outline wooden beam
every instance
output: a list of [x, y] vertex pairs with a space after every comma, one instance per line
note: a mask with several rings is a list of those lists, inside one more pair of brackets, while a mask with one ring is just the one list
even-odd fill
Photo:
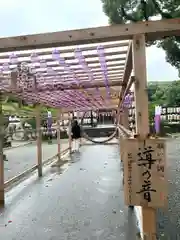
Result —
[[[110, 92], [112, 100], [113, 99], [119, 99], [118, 93], [120, 92], [113, 90], [115, 89], [110, 88]], [[102, 96], [106, 96], [107, 92], [106, 88], [105, 87], [103, 88], [99, 88], [100, 93]], [[95, 93], [95, 89], [92, 89], [94, 90], [90, 92], [88, 88], [89, 93], [95, 94], [93, 93]]]
[[[102, 43], [101, 46], [103, 46], [105, 50], [107, 50], [111, 49], [112, 51], [116, 48], [128, 47], [129, 43], [129, 41], [120, 42], [116, 41], [117, 42], [110, 42]], [[70, 54], [74, 53], [74, 52], [77, 47], [78, 46], [75, 46], [67, 48], [60, 47], [56, 48], [60, 52], [61, 56], [63, 54]], [[39, 51], [37, 53], [39, 57], [42, 57], [42, 55], [44, 60], [44, 57], [49, 55], [50, 58], [51, 56], [51, 62], [52, 60], [52, 49], [45, 49], [47, 50]], [[79, 49], [81, 49], [81, 52], [93, 51], [97, 48], [98, 44], [94, 45], [93, 43], [93, 45], [83, 46]], [[20, 52], [17, 54], [19, 59], [23, 57], [29, 58], [31, 54], [31, 53], [24, 51], [22, 52]], [[1, 55], [0, 56], [0, 60], [7, 58], [9, 59], [9, 56], [12, 54], [9, 52], [5, 52]], [[83, 54], [84, 56], [84, 53]]]
[[23, 50], [32, 49], [53, 47], [86, 44], [91, 43], [112, 41], [121, 40], [128, 40], [133, 38], [133, 35], [141, 34], [145, 34], [148, 40], [150, 39], [153, 40], [165, 37], [166, 36], [180, 35], [180, 18], [175, 19], [165, 19], [157, 21], [151, 21], [141, 22], [126, 24], [115, 25], [103, 27], [92, 28], [75, 30], [41, 34], [29, 35], [1, 38], [0, 41], [0, 51], [2, 52]]
[[[123, 83], [124, 87], [127, 86], [128, 82], [132, 72], [133, 67], [132, 52], [132, 44], [130, 44], [128, 51], [128, 52], [125, 65], [125, 69], [123, 77]], [[121, 89], [124, 90], [125, 90], [125, 88]]]
[[129, 46], [128, 52], [126, 60], [124, 73], [122, 81], [123, 81], [123, 86], [120, 93], [119, 100], [119, 107], [118, 105], [119, 111], [122, 104], [124, 99], [122, 98], [125, 97], [128, 83], [130, 77], [132, 72], [133, 66], [132, 51], [132, 42]]
[[118, 97], [117, 99], [110, 99], [110, 105], [112, 106], [113, 105], [118, 106], [119, 101]]
[[[69, 75], [61, 76], [49, 76], [47, 73], [46, 75], [42, 75], [43, 78], [40, 80], [38, 79], [37, 81], [38, 85], [45, 84], [49, 84], [51, 81], [51, 84], [59, 84], [66, 85], [66, 84], [70, 85], [70, 82], [75, 84], [75, 78], [71, 77], [67, 76]], [[80, 74], [76, 75], [76, 80], [81, 84], [91, 84], [91, 82], [97, 83], [97, 85], [99, 81], [103, 81], [103, 73], [99, 71], [93, 75], [93, 80], [89, 80], [89, 78], [87, 74]], [[111, 83], [111, 81], [118, 79], [122, 79], [123, 75], [123, 71], [116, 70], [118, 71], [109, 71], [107, 77], [108, 75], [108, 80], [110, 85]], [[7, 85], [9, 80], [9, 79], [7, 76], [6, 82], [7, 80]], [[10, 82], [13, 83], [13, 81]], [[121, 86], [120, 84], [119, 86]]]
[[[145, 37], [142, 33], [133, 37], [133, 63], [134, 67], [135, 83], [135, 88], [134, 92], [135, 96], [136, 124], [136, 127], [137, 133], [141, 139], [146, 139], [148, 134], [149, 134], [149, 121], [148, 104], [147, 81], [146, 64], [145, 41]], [[144, 238], [142, 239], [150, 240], [154, 240], [156, 235], [156, 213], [155, 209], [146, 207], [142, 207], [142, 225]]]
[[[113, 105], [109, 106], [99, 107], [98, 110], [105, 110], [103, 109], [110, 110], [117, 110], [117, 106]], [[65, 113], [71, 112], [74, 111], [74, 108], [70, 107], [68, 108], [62, 108], [62, 112]], [[89, 108], [87, 107], [85, 111], [90, 111], [95, 109], [95, 107]], [[78, 111], [82, 112], [85, 110], [83, 108], [79, 108]]]
[[121, 91], [125, 93], [123, 94], [121, 99], [120, 102], [119, 108], [121, 108], [122, 105], [127, 93], [129, 92], [132, 85], [135, 81], [135, 77], [133, 76], [131, 76], [126, 87], [124, 91]]
[[[50, 78], [59, 77], [59, 81], [62, 78], [73, 78], [66, 73], [63, 72], [65, 71], [61, 68], [59, 68], [54, 70], [55, 72], [55, 74], [48, 74], [46, 70], [38, 71], [38, 68], [36, 73], [37, 73], [41, 76], [45, 78], [45, 77]], [[112, 67], [107, 67], [108, 74], [120, 72], [123, 74], [124, 72], [124, 63], [118, 64], [118, 63]], [[102, 74], [102, 68], [101, 70], [100, 66], [97, 66], [92, 68], [92, 72], [94, 77], [98, 75]], [[77, 70], [76, 69], [72, 72], [75, 73], [77, 77], [82, 77], [80, 76], [88, 75], [87, 71], [86, 73], [82, 68]], [[4, 79], [5, 80], [9, 81], [9, 75], [10, 73], [12, 78], [12, 74], [13, 74], [17, 76], [14, 71], [10, 72], [11, 71], [7, 71], [3, 73]]]
[[[123, 51], [106, 52], [104, 54], [105, 57], [112, 57], [117, 56], [122, 58], [123, 60], [123, 56], [121, 55], [125, 55], [127, 54], [127, 50], [123, 50]], [[87, 53], [83, 54], [84, 58], [87, 59], [93, 59], [93, 60], [98, 58], [98, 54], [93, 52], [93, 54], [91, 53]], [[67, 56], [63, 57], [65, 61], [65, 62], [70, 61], [78, 61], [75, 58], [74, 53], [71, 53], [71, 56]], [[18, 60], [18, 63], [25, 62], [23, 63], [31, 64], [32, 62], [31, 63], [31, 58], [29, 57], [28, 59]], [[52, 64], [53, 60], [51, 56], [48, 56], [48, 58], [44, 59], [46, 62], [47, 63]], [[4, 61], [1, 61], [0, 64], [0, 66], [3, 66]], [[61, 64], [57, 62], [56, 63], [59, 67]], [[69, 62], [68, 65], [71, 65], [71, 62]], [[7, 59], [6, 60], [6, 61], [10, 59], [9, 58]], [[79, 65], [78, 63], [75, 64]], [[95, 51], [97, 50], [95, 49], [94, 49]], [[13, 65], [11, 64], [10, 64], [11, 66]], [[53, 64], [55, 64], [54, 62]], [[49, 68], [49, 65], [48, 66]]]
[[[120, 55], [117, 56], [119, 57], [114, 57], [112, 54], [110, 59], [106, 57], [106, 59], [107, 67], [116, 66], [124, 66], [124, 63], [126, 59], [126, 57], [120, 57]], [[98, 60], [96, 56], [96, 59], [91, 59], [91, 58], [86, 59], [86, 63], [88, 64], [89, 68], [94, 68], [92, 69], [100, 68], [99, 58]], [[72, 70], [75, 71], [81, 70], [82, 73], [82, 69], [79, 65], [75, 59], [73, 60], [75, 61], [67, 61], [66, 63], [71, 66]], [[47, 63], [48, 67], [52, 67], [56, 70], [64, 69], [62, 68], [64, 67], [60, 66], [58, 62], [51, 61]], [[11, 65], [11, 63], [9, 66], [10, 70], [13, 70], [15, 67], [15, 65]], [[35, 66], [36, 71], [37, 70], [42, 70], [38, 67], [40, 66]], [[4, 73], [9, 73], [10, 71], [4, 71]], [[38, 71], [36, 72], [40, 72], [42, 71]], [[94, 65], [95, 63], [95, 67]], [[119, 62], [121, 63], [118, 63]]]
[[[76, 81], [74, 78], [66, 76], [65, 78], [61, 77], [55, 78], [57, 77], [51, 76], [44, 76], [42, 81], [41, 79], [40, 82], [38, 82], [39, 85], [43, 84], [50, 84], [50, 81], [52, 85], [55, 84], [60, 84], [64, 85], [68, 84], [69, 85], [73, 84], [73, 85], [77, 83], [80, 84], [85, 84], [89, 85], [92, 83], [97, 84], [95, 83], [102, 82], [103, 82], [103, 74], [99, 72], [99, 74], [95, 75], [93, 79], [94, 80], [89, 80], [89, 78], [87, 75], [81, 76], [76, 76]], [[119, 71], [115, 72], [109, 72], [111, 73], [107, 75], [108, 77], [108, 81], [110, 85], [111, 83], [111, 82], [116, 80], [118, 79], [122, 79], [123, 75], [123, 72]], [[121, 84], [118, 85], [121, 86]]]
[[[98, 88], [105, 87], [105, 85], [102, 78], [102, 81], [93, 82], [90, 84], [85, 83], [81, 82], [81, 86], [75, 85], [70, 86], [69, 84], [62, 84], [60, 83], [56, 84], [56, 91], [52, 84], [46, 84], [46, 88], [45, 86], [44, 89], [38, 89], [38, 91], [39, 93], [52, 91], [52, 93], [55, 92], [59, 91], [72, 90], [81, 90], [82, 88], [87, 90], [90, 89], [98, 87]], [[116, 86], [120, 86], [122, 83], [121, 78], [114, 78], [114, 81], [112, 81], [109, 83], [109, 87]], [[19, 90], [15, 91], [8, 92], [17, 95], [21, 93], [23, 92], [21, 91], [22, 90], [17, 91]], [[25, 93], [34, 93], [34, 90], [32, 89], [24, 91], [22, 91]], [[84, 85], [85, 84], [87, 85]]]
[[[108, 59], [106, 61], [107, 65], [107, 69], [110, 69], [117, 66], [123, 68], [125, 64], [126, 57], [118, 57], [120, 58], [116, 58]], [[93, 60], [88, 62], [87, 63], [90, 69], [94, 72], [94, 70], [98, 69], [101, 70], [99, 60]], [[76, 73], [80, 73], [84, 71], [80, 65], [76, 62], [67, 62], [69, 63], [66, 63], [70, 65], [72, 70]], [[48, 67], [53, 67], [54, 72], [55, 71], [59, 71], [62, 72], [64, 71], [63, 67], [58, 64], [60, 63], [54, 62], [49, 62]], [[45, 70], [43, 70], [38, 66], [35, 67], [37, 73], [42, 73], [47, 71]], [[15, 67], [10, 65], [10, 68], [12, 69]], [[9, 71], [4, 71], [5, 73], [9, 73]]]
[[[107, 67], [108, 74], [109, 73], [115, 72], [116, 73], [118, 71], [123, 72], [124, 68], [124, 64], [123, 64], [119, 66], [117, 65], [113, 67]], [[74, 70], [73, 72], [79, 77], [83, 75], [88, 75], [88, 71], [87, 73], [86, 71], [82, 69], [83, 70]], [[99, 75], [96, 73], [101, 73], [101, 74], [103, 73], [101, 67], [100, 69], [100, 65], [99, 67], [94, 69], [95, 68], [91, 68], [92, 70], [93, 76]], [[59, 76], [65, 77], [69, 77], [69, 75], [67, 74], [65, 74], [63, 70], [57, 72], [56, 70], [56, 74]], [[51, 75], [46, 72], [48, 71], [42, 71], [40, 72], [41, 76], [53, 76], [55, 75]]]

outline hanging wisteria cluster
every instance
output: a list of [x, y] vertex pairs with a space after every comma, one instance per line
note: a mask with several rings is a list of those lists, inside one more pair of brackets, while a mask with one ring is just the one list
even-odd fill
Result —
[[106, 87], [107, 97], [110, 98], [110, 92], [108, 84], [108, 76], [107, 72], [108, 74], [106, 62], [104, 54], [104, 50], [103, 46], [98, 46], [97, 49], [100, 63], [103, 74], [105, 86]]
[[134, 100], [134, 93], [132, 92], [130, 92], [125, 96], [121, 109], [120, 109], [123, 113], [124, 108], [127, 108], [132, 109], [133, 104]]
[[[59, 93], [59, 90], [63, 91], [63, 85], [66, 83], [53, 82], [53, 84], [47, 84], [43, 78], [38, 74], [37, 75], [33, 66], [39, 63], [41, 68], [46, 68], [47, 75], [51, 75], [55, 77], [56, 73], [52, 68], [48, 67], [45, 60], [41, 60], [37, 53], [33, 52], [30, 56], [32, 67], [31, 69], [26, 63], [27, 62], [18, 63], [18, 56], [13, 53], [9, 58], [10, 64], [16, 65], [16, 68], [12, 70], [17, 72], [17, 76], [16, 89], [11, 89], [17, 92], [23, 93], [23, 97], [29, 99], [30, 97], [32, 101], [39, 102], [41, 98], [46, 104], [50, 103], [52, 105], [57, 105], [67, 107], [71, 105], [75, 107], [84, 106], [91, 108], [92, 106], [88, 98], [82, 92], [72, 91], [73, 90], [66, 91], [66, 94]], [[69, 77], [72, 77], [73, 79], [72, 83], [79, 86], [80, 82], [71, 68], [65, 61], [63, 57], [61, 57], [58, 50], [54, 49], [52, 52], [52, 56], [53, 60], [58, 61], [60, 65], [64, 67], [64, 71], [68, 72]], [[56, 101], [45, 98], [40, 93], [35, 96], [29, 94], [31, 91], [33, 94], [33, 91], [41, 92], [39, 91], [46, 92], [47, 96], [51, 93], [48, 91], [54, 91], [57, 95], [53, 96], [57, 99]], [[9, 63], [4, 63], [2, 69], [2, 73], [9, 70]], [[77, 104], [75, 105], [73, 99], [76, 99]], [[86, 66], [86, 68], [89, 76], [89, 71]], [[66, 95], [59, 98], [59, 95]], [[92, 75], [90, 80], [93, 81]], [[99, 104], [102, 106], [102, 103]], [[7, 90], [7, 84], [6, 87]], [[99, 103], [99, 98], [98, 101]]]
[[[87, 71], [89, 81], [92, 82], [93, 82], [94, 78], [93, 74], [92, 69], [89, 68], [84, 56], [83, 55], [81, 50], [79, 49], [81, 48], [77, 48], [75, 51], [75, 58], [78, 60], [79, 64], [79, 66], [80, 64], [86, 73]], [[101, 101], [102, 99], [98, 88], [96, 86], [96, 90], [95, 88], [96, 92], [94, 93], [97, 94], [98, 103], [99, 103], [101, 107], [102, 105]]]
[[[99, 65], [101, 70], [100, 75], [104, 80], [104, 87], [106, 90], [106, 96], [102, 96], [97, 84], [97, 78], [94, 74], [94, 69], [88, 66], [87, 60], [83, 54], [83, 51], [78, 47], [74, 49], [74, 59], [78, 61], [77, 66], [87, 75], [88, 79], [83, 79], [77, 75], [76, 71], [72, 68], [70, 63], [67, 63], [60, 50], [56, 48], [51, 51], [50, 58], [55, 66], [60, 66], [63, 72], [59, 72], [52, 66], [48, 65], [47, 59], [44, 56], [48, 53], [39, 52], [19, 53], [15, 52], [10, 54], [8, 58], [0, 56], [0, 77], [1, 75], [0, 88], [1, 92], [9, 92], [15, 94], [19, 97], [25, 99], [28, 103], [41, 102], [44, 104], [56, 107], [62, 107], [66, 108], [70, 107], [76, 109], [80, 108], [82, 109], [99, 109], [107, 106], [112, 97], [110, 91], [108, 76], [108, 70], [106, 62], [106, 57], [104, 46], [96, 46], [91, 50], [95, 50], [99, 61]], [[94, 90], [93, 92], [85, 89], [90, 88], [93, 86]], [[1, 62], [3, 58], [4, 63]], [[127, 47], [127, 44], [123, 45]]]

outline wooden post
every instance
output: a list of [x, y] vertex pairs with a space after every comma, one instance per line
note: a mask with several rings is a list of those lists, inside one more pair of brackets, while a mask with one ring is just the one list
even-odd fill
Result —
[[4, 158], [3, 154], [4, 132], [4, 119], [2, 109], [2, 93], [0, 93], [0, 206], [3, 207], [4, 207], [5, 203], [5, 197], [4, 180]]
[[61, 145], [60, 140], [61, 142], [60, 133], [60, 124], [62, 117], [61, 119], [62, 114], [61, 116], [61, 112], [59, 109], [57, 115], [58, 115], [57, 118], [57, 137], [58, 151], [58, 163], [60, 163], [61, 159]]
[[69, 139], [69, 150], [71, 154], [72, 151], [72, 142], [71, 129], [71, 113], [69, 113], [69, 118], [68, 131], [69, 135], [68, 133]]
[[41, 107], [42, 106], [38, 105], [36, 107], [36, 123], [37, 139], [37, 153], [38, 169], [38, 176], [41, 177], [42, 175], [42, 141], [41, 126]]
[[120, 110], [119, 109], [115, 115], [114, 120], [116, 124], [117, 122], [117, 125], [121, 124], [121, 122], [122, 114]]
[[[133, 62], [134, 66], [135, 84], [135, 93], [136, 125], [136, 129], [137, 133], [141, 138], [145, 139], [149, 133], [149, 125], [148, 102], [147, 83], [146, 68], [146, 64], [145, 41], [145, 36], [142, 34], [133, 37]], [[146, 207], [142, 207], [142, 220], [143, 236], [147, 236], [142, 239], [151, 240], [155, 240], [156, 232], [156, 213], [155, 209]]]

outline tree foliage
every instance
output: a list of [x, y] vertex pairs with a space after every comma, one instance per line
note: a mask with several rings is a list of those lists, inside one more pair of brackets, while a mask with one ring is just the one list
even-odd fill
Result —
[[176, 81], [172, 82], [172, 83], [166, 92], [166, 101], [168, 106], [170, 106], [179, 107], [180, 105], [180, 81]]
[[[115, 24], [132, 22], [152, 20], [152, 17], [158, 16], [162, 19], [167, 19], [180, 17], [180, 0], [101, 0], [103, 4], [103, 10], [105, 14], [109, 17], [109, 21], [111, 24]], [[157, 47], [160, 47], [164, 49], [166, 53], [166, 59], [170, 64], [178, 69], [180, 75], [180, 37], [175, 36], [173, 37], [168, 37], [162, 40], [157, 42], [150, 43], [148, 44], [153, 44], [158, 43]]]
[[150, 83], [148, 86], [149, 107], [149, 116], [151, 121], [153, 121], [154, 116], [155, 106], [158, 105], [169, 107], [180, 107], [180, 81], [174, 81], [168, 84], [158, 84]]
[[148, 85], [148, 90], [149, 102], [154, 105], [159, 105], [173, 107], [180, 107], [180, 81], [174, 81], [168, 84], [154, 84], [152, 83]]

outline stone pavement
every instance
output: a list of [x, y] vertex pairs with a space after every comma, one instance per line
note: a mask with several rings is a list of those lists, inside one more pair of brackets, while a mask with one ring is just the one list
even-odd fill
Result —
[[175, 240], [179, 240], [180, 238], [180, 143], [179, 139], [171, 139], [167, 140], [167, 158], [168, 180], [168, 189], [169, 193], [168, 200], [168, 204], [167, 208], [161, 209], [160, 208], [157, 212], [157, 227], [158, 231], [159, 239], [166, 240]]
[[119, 149], [117, 145], [93, 145], [89, 146], [83, 146], [80, 153], [76, 153], [72, 155], [69, 167], [62, 174], [54, 168], [40, 180], [32, 181], [28, 183], [25, 187], [21, 187], [22, 183], [9, 192], [6, 200], [7, 204], [6, 208], [0, 212], [0, 229], [1, 239], [10, 240], [30, 240], [34, 239], [43, 240], [116, 240], [135, 240], [137, 232], [136, 223], [136, 219], [133, 211], [124, 205], [124, 201], [122, 181], [122, 171], [119, 158]]
[[[8, 161], [4, 161], [5, 171], [5, 181], [6, 181], [32, 167], [37, 164], [37, 149], [35, 141], [34, 143], [28, 145], [10, 149], [4, 150], [5, 155], [6, 154]], [[43, 160], [46, 160], [52, 157], [56, 154], [57, 154], [57, 143], [50, 144], [44, 143], [43, 142], [42, 148], [42, 152]], [[62, 150], [66, 148], [68, 148], [68, 140], [62, 140]]]

